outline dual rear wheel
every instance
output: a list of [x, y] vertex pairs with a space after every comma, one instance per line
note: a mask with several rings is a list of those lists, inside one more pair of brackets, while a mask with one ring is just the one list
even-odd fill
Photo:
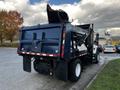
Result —
[[[68, 76], [70, 81], [74, 82], [78, 81], [81, 75], [82, 68], [81, 61], [79, 59], [75, 59], [77, 60], [72, 61], [69, 66], [69, 71]], [[40, 62], [37, 60], [36, 59], [33, 63], [34, 69], [36, 72], [41, 73], [42, 73], [42, 72], [39, 66], [40, 66]]]
[[100, 60], [100, 54], [98, 53], [96, 54], [95, 55], [95, 59], [93, 63], [98, 64]]

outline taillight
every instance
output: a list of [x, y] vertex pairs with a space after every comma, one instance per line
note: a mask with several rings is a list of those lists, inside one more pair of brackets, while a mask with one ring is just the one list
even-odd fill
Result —
[[61, 56], [63, 59], [64, 55], [64, 45], [62, 45], [61, 49], [62, 48]]
[[63, 59], [64, 55], [64, 50], [65, 38], [65, 34], [67, 33], [63, 32], [62, 39], [63, 37], [61, 49], [62, 50], [61, 52], [61, 56]]
[[63, 35], [63, 39], [65, 39], [65, 35], [66, 33], [64, 31], [62, 37]]
[[114, 51], [117, 49], [113, 48]]

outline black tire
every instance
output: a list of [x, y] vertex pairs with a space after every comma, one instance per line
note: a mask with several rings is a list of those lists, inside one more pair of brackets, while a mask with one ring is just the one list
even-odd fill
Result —
[[39, 73], [41, 74], [48, 75], [50, 72], [49, 68], [47, 63], [43, 62], [38, 61], [40, 60], [35, 60], [33, 63], [34, 70]]
[[[78, 81], [81, 75], [81, 71], [82, 71], [82, 66], [81, 66], [81, 63], [79, 59], [77, 59], [74, 61], [70, 63], [70, 66], [69, 66], [69, 79], [70, 81], [75, 82]], [[77, 68], [80, 68], [80, 69], [77, 69]], [[77, 74], [76, 72], [78, 72]], [[77, 70], [78, 70], [78, 71]]]
[[33, 63], [34, 70], [39, 73], [40, 73], [38, 67], [39, 62], [38, 62], [36, 59]]

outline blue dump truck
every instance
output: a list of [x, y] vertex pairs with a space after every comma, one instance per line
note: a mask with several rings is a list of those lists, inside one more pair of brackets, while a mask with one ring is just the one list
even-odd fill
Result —
[[[78, 80], [80, 78], [83, 67], [84, 64], [88, 62], [94, 63], [98, 63], [99, 58], [99, 54], [97, 48], [97, 44], [95, 44], [94, 37], [93, 24], [77, 25], [71, 25], [71, 23], [65, 21], [64, 23], [50, 23], [49, 21], [49, 24], [40, 25], [25, 27], [21, 28], [19, 36], [20, 36], [20, 41], [17, 53], [22, 56], [23, 56], [23, 70], [29, 72], [31, 72], [31, 65], [33, 62], [33, 67], [35, 71], [42, 74], [46, 74], [54, 76], [61, 80], [65, 80], [63, 81], [69, 80], [74, 82]], [[55, 20], [51, 21], [54, 22], [54, 21]]]

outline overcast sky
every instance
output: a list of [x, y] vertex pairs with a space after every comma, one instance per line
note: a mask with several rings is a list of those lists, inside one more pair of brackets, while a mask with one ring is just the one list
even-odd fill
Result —
[[[16, 10], [19, 11], [22, 15], [24, 19], [24, 25], [33, 25], [41, 23], [47, 23], [47, 19], [46, 6], [47, 3], [51, 3], [50, 4], [53, 9], [62, 9], [67, 12], [70, 18], [70, 21], [75, 20], [75, 22], [82, 24], [83, 23], [94, 23], [95, 30], [98, 31], [108, 30], [109, 31], [115, 30], [114, 34], [112, 31], [113, 36], [114, 35], [120, 35], [119, 31], [120, 29], [120, 0], [63, 0], [28, 0], [0, 0], [0, 9], [12, 10]], [[118, 33], [115, 33], [116, 32]]]

